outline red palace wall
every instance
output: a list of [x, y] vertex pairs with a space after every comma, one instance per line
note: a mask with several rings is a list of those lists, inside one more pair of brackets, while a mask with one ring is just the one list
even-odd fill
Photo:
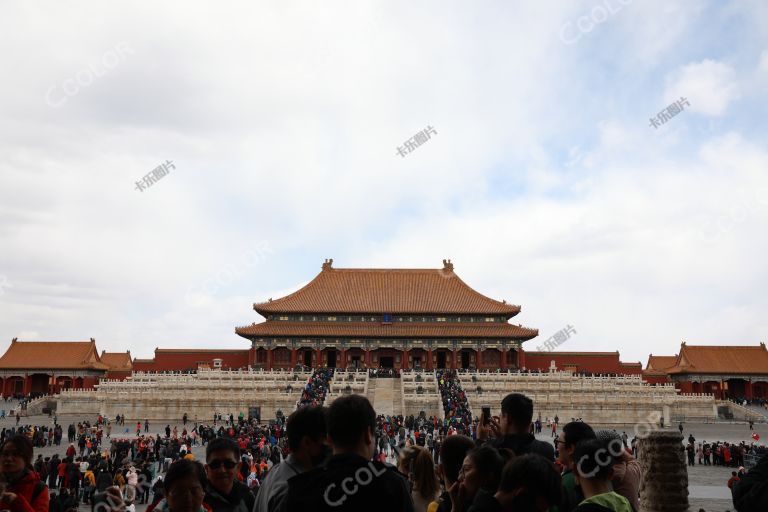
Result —
[[642, 368], [640, 364], [622, 363], [618, 353], [604, 354], [543, 352], [525, 352], [525, 367], [530, 370], [548, 371], [553, 360], [558, 370], [566, 370], [573, 369], [577, 372], [604, 373], [631, 375], [642, 374]]
[[652, 385], [663, 384], [671, 383], [673, 381], [666, 376], [647, 375], [643, 375], [643, 380], [648, 383]]
[[124, 380], [131, 375], [131, 371], [108, 371], [105, 377], [106, 379], [119, 380]]
[[174, 371], [197, 370], [199, 363], [204, 363], [213, 369], [213, 359], [222, 359], [222, 368], [237, 369], [246, 367], [251, 364], [250, 349], [227, 351], [198, 351], [191, 349], [180, 351], [164, 351], [156, 350], [153, 362], [138, 361], [134, 360], [133, 367], [134, 371]]

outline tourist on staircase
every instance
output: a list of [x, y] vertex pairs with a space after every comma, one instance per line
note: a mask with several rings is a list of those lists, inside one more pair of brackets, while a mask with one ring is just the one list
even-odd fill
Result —
[[312, 373], [304, 387], [301, 397], [297, 406], [312, 405], [322, 405], [330, 388], [329, 382], [333, 377], [335, 371], [331, 368], [318, 368]]
[[455, 370], [445, 369], [435, 371], [444, 409], [446, 423], [461, 433], [469, 434], [471, 431], [472, 419], [472, 415], [469, 409], [466, 395], [462, 387], [457, 374]]

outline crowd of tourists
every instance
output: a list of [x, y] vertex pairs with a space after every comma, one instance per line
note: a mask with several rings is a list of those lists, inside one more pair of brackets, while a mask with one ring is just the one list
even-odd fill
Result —
[[473, 418], [468, 405], [468, 401], [457, 374], [456, 370], [448, 369], [436, 370], [436, 376], [443, 406], [445, 418], [449, 421], [450, 425], [463, 434], [471, 434], [473, 422]]
[[718, 466], [738, 468], [745, 465], [746, 457], [753, 456], [756, 460], [768, 454], [768, 450], [765, 446], [752, 443], [747, 443], [743, 441], [739, 443], [732, 443], [720, 441], [711, 442], [703, 441], [697, 443], [693, 436], [689, 436], [686, 447], [687, 462], [689, 466], [693, 466], [697, 464], [708, 466]]
[[[213, 424], [191, 423], [185, 414], [181, 427], [166, 425], [158, 434], [150, 433], [148, 420], [136, 422], [136, 436], [121, 429], [114, 437], [107, 417], [67, 426], [67, 443], [63, 445], [63, 428], [54, 417], [53, 427], [22, 425], [0, 430], [0, 487], [5, 483], [0, 509], [15, 512], [75, 512], [80, 503], [90, 504], [95, 512], [135, 512], [136, 504], [148, 504], [147, 512], [288, 512], [309, 510], [391, 512], [548, 512], [638, 512], [641, 474], [635, 438], [630, 442], [626, 432], [595, 428], [577, 418], [559, 427], [559, 418], [533, 419], [533, 402], [523, 394], [511, 393], [500, 402], [500, 416], [473, 416], [455, 370], [436, 371], [445, 419], [425, 415], [377, 415], [368, 399], [359, 395], [343, 395], [324, 408], [334, 370], [316, 369], [305, 384], [297, 409], [286, 419], [280, 412], [271, 424], [259, 424], [255, 418], [214, 415]], [[690, 434], [685, 453], [704, 464], [738, 467], [728, 482], [736, 511], [768, 510], [768, 452], [753, 444], [698, 441]], [[33, 459], [34, 447], [61, 446], [64, 453]], [[545, 424], [551, 429], [555, 445], [535, 439]], [[742, 466], [746, 455], [763, 457], [748, 472]], [[197, 461], [192, 451], [198, 444], [205, 447], [205, 461]]]
[[[165, 427], [165, 435], [140, 434], [136, 437], [110, 437], [106, 432], [107, 423], [98, 422], [93, 426], [87, 421], [68, 426], [69, 442], [63, 453], [44, 458], [41, 454], [32, 462], [32, 454], [35, 447], [58, 446], [58, 442], [49, 443], [43, 432], [61, 432], [61, 425], [52, 428], [27, 425], [2, 429], [0, 433], [0, 469], [6, 475], [0, 481], [8, 484], [2, 497], [11, 512], [64, 512], [76, 510], [80, 503], [96, 506], [109, 488], [115, 488], [122, 506], [133, 507], [137, 504], [149, 504], [148, 512], [158, 507], [162, 510], [169, 504], [163, 502], [179, 461], [193, 461], [192, 447], [200, 440], [206, 448], [207, 499], [211, 502], [207, 509], [223, 511], [235, 510], [228, 505], [235, 502], [248, 505], [240, 508], [241, 512], [250, 512], [254, 507], [256, 490], [271, 468], [282, 461], [288, 452], [285, 419], [280, 417], [270, 425], [259, 425], [254, 421], [228, 421], [218, 427], [200, 424], [181, 429]], [[224, 482], [231, 476], [234, 482]]]
[[324, 403], [325, 397], [330, 389], [330, 381], [333, 377], [334, 373], [334, 368], [319, 368], [314, 370], [304, 387], [303, 391], [297, 406], [316, 405]]
[[400, 375], [400, 370], [392, 368], [372, 368], [368, 370], [369, 378], [398, 378]]

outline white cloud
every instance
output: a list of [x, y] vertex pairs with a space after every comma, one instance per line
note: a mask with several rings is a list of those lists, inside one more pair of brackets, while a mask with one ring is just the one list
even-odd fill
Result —
[[730, 103], [739, 97], [739, 87], [734, 69], [726, 63], [706, 59], [702, 61], [686, 65], [677, 71], [668, 76], [664, 95], [665, 105], [685, 97], [690, 103], [690, 110], [710, 116], [722, 116], [726, 111]]
[[[442, 258], [452, 257], [459, 275], [482, 293], [523, 305], [519, 322], [551, 334], [570, 322], [579, 333], [564, 350], [620, 350], [626, 359], [644, 359], [646, 353], [673, 353], [680, 339], [742, 344], [764, 339], [763, 298], [766, 210], [754, 205], [741, 221], [739, 204], [761, 204], [747, 193], [765, 188], [766, 158], [760, 120], [732, 118], [728, 134], [670, 124], [658, 132], [647, 127], [647, 105], [659, 107], [658, 91], [688, 97], [693, 111], [725, 117], [744, 79], [733, 56], [705, 59], [684, 49], [704, 46], [694, 29], [703, 8], [686, 17], [687, 2], [630, 3], [574, 45], [564, 45], [557, 34], [563, 23], [591, 10], [593, 4], [504, 4], [384, 3], [207, 5], [137, 2], [130, 7], [9, 4], [0, 23], [0, 66], [15, 70], [4, 79], [0, 103], [0, 273], [11, 284], [0, 297], [0, 338], [97, 339], [100, 349], [150, 356], [154, 347], [248, 347], [232, 330], [260, 319], [251, 304], [294, 291], [317, 273], [324, 258], [335, 257], [335, 267], [439, 267]], [[45, 104], [45, 91], [99, 59], [122, 40], [136, 52], [56, 109]], [[177, 168], [144, 193], [134, 190], [134, 181], [168, 158]], [[396, 147], [430, 123], [439, 134], [404, 159], [396, 155]], [[241, 256], [262, 240], [275, 250], [253, 266], [240, 265]], [[676, 16], [672, 25], [659, 22], [659, 12]], [[234, 264], [235, 278], [221, 277]]]

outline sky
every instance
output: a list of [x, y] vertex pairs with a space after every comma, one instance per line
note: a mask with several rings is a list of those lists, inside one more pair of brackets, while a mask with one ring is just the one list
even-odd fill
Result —
[[[263, 321], [251, 304], [293, 292], [317, 275], [326, 257], [338, 268], [438, 268], [450, 257], [459, 276], [479, 293], [523, 307], [512, 323], [539, 329], [540, 337], [523, 344], [529, 351], [569, 325], [575, 332], [558, 351], [620, 351], [622, 360], [646, 362], [649, 354], [676, 355], [680, 344], [755, 345], [768, 339], [768, 124], [768, 2], [603, 0], [523, 2], [392, 1], [270, 2], [0, 2], [0, 348], [3, 352], [12, 340], [96, 340], [99, 350], [129, 351], [135, 357], [151, 357], [155, 348], [248, 348], [250, 342], [234, 334], [235, 327]], [[430, 137], [416, 147], [411, 138], [424, 130]]]

